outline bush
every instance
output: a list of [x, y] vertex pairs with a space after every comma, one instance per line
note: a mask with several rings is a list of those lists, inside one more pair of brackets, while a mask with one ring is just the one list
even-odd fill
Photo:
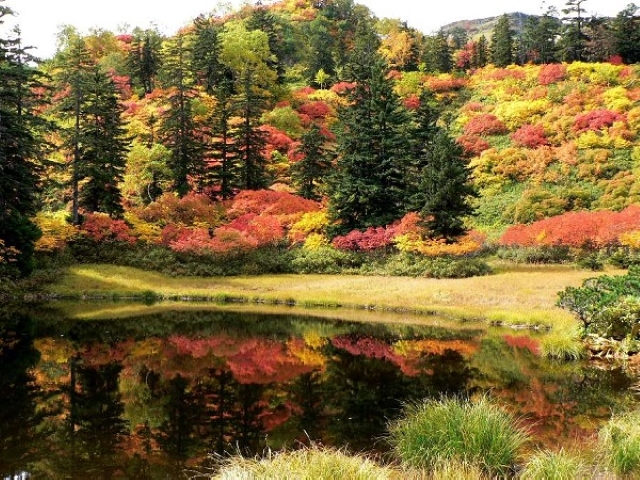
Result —
[[499, 258], [512, 261], [517, 263], [538, 264], [552, 264], [565, 263], [573, 260], [573, 256], [569, 247], [563, 246], [551, 246], [547, 247], [503, 247], [498, 249], [496, 254]]
[[594, 335], [618, 340], [640, 338], [640, 267], [633, 265], [625, 276], [602, 276], [585, 280], [581, 287], [568, 287], [559, 293], [558, 305], [574, 313], [582, 323], [583, 335]]
[[453, 398], [438, 400], [429, 399], [420, 404], [408, 408], [403, 418], [390, 425], [390, 434], [389, 439], [394, 451], [402, 461], [415, 468], [433, 468], [444, 462], [456, 461], [480, 467], [490, 475], [505, 476], [514, 469], [521, 449], [528, 440], [528, 435], [518, 424], [517, 420], [511, 415], [503, 411], [485, 396], [474, 402]]
[[342, 273], [346, 270], [357, 268], [362, 265], [362, 257], [351, 252], [341, 251], [329, 246], [324, 246], [313, 250], [300, 248], [293, 251], [291, 266], [294, 272], [306, 274], [314, 273], [319, 274], [335, 274]]

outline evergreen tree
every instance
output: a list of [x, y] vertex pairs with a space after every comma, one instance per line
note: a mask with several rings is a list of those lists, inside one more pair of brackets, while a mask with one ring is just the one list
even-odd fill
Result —
[[160, 51], [162, 38], [156, 31], [150, 30], [144, 31], [135, 31], [134, 38], [127, 59], [127, 65], [132, 82], [135, 86], [139, 86], [144, 94], [148, 94], [152, 92], [155, 87], [155, 79], [160, 69], [161, 63], [161, 58]]
[[453, 240], [464, 232], [464, 217], [474, 213], [469, 200], [477, 194], [470, 181], [470, 171], [463, 157], [462, 149], [438, 123], [441, 112], [433, 94], [426, 90], [421, 96], [419, 109], [415, 112], [410, 136], [412, 149], [411, 162], [407, 171], [408, 177], [408, 210], [418, 211], [425, 224], [431, 237]]
[[498, 67], [505, 67], [514, 63], [514, 38], [515, 34], [510, 25], [509, 16], [505, 14], [500, 17], [492, 33], [491, 45], [490, 49], [491, 57], [491, 63]]
[[70, 166], [72, 205], [72, 221], [74, 225], [80, 224], [79, 211], [79, 195], [81, 175], [83, 135], [83, 128], [85, 124], [84, 97], [89, 85], [91, 73], [96, 66], [89, 53], [83, 40], [75, 34], [68, 38], [67, 46], [58, 56], [57, 79], [60, 90], [67, 90], [69, 94], [62, 98], [57, 107], [62, 119], [69, 127], [63, 129], [62, 134], [64, 141], [63, 147], [66, 151]]
[[[44, 132], [43, 125], [33, 110], [39, 105], [33, 90], [40, 85], [40, 73], [28, 64], [34, 60], [21, 45], [19, 31], [15, 36], [8, 38], [0, 38], [0, 257], [5, 257], [7, 251], [13, 251], [12, 258], [19, 273], [26, 274], [31, 270], [34, 244], [41, 233], [31, 220], [37, 210], [37, 196], [39, 192], [39, 176], [44, 143], [41, 136]], [[0, 4], [0, 25], [14, 13], [11, 9]], [[0, 259], [0, 275], [3, 266]]]
[[334, 57], [335, 41], [330, 32], [331, 24], [324, 15], [318, 15], [314, 20], [305, 25], [307, 42], [308, 47], [307, 49], [305, 74], [310, 83], [315, 81], [317, 73], [322, 70], [330, 78], [335, 78], [336, 72], [336, 66]]
[[330, 163], [326, 146], [326, 139], [318, 125], [314, 123], [308, 131], [301, 137], [301, 144], [298, 150], [304, 157], [292, 166], [292, 179], [297, 188], [297, 193], [305, 198], [315, 200], [320, 200], [322, 196], [320, 190], [320, 185], [326, 174], [329, 168]]
[[489, 48], [488, 43], [484, 34], [482, 34], [479, 38], [476, 44], [473, 52], [473, 56], [471, 62], [472, 67], [477, 68], [481, 68], [485, 66], [489, 63]]
[[612, 28], [615, 41], [615, 48], [617, 53], [621, 56], [623, 61], [627, 64], [640, 63], [640, 16], [637, 15], [638, 11], [638, 7], [634, 4], [630, 4], [618, 14], [612, 24]]
[[207, 93], [211, 94], [215, 88], [225, 75], [225, 69], [220, 61], [219, 57], [221, 49], [221, 44], [219, 34], [220, 27], [214, 24], [212, 19], [199, 16], [194, 20], [194, 34], [192, 50], [192, 59], [191, 64], [196, 83], [202, 86]]
[[549, 9], [542, 17], [530, 16], [526, 19], [519, 43], [519, 56], [518, 60], [522, 64], [529, 62], [539, 64], [545, 64], [557, 62], [557, 52], [556, 39], [560, 32], [560, 22], [555, 16], [555, 9]]
[[193, 101], [197, 94], [194, 87], [194, 80], [190, 72], [188, 61], [190, 53], [186, 47], [183, 35], [179, 33], [174, 40], [168, 43], [163, 53], [163, 82], [168, 91], [168, 97], [169, 107], [166, 113], [161, 130], [162, 143], [172, 153], [168, 164], [172, 177], [173, 187], [179, 196], [183, 196], [191, 190], [190, 178], [200, 178], [204, 167], [203, 158], [204, 149], [201, 126], [195, 122], [193, 110]]
[[563, 16], [563, 27], [559, 44], [562, 60], [568, 62], [579, 61], [583, 61], [585, 57], [585, 53], [588, 37], [585, 32], [585, 24], [584, 9], [582, 5], [588, 0], [568, 0], [566, 3], [566, 8], [562, 9]]
[[425, 45], [422, 60], [425, 71], [433, 73], [448, 73], [452, 71], [454, 62], [453, 61], [452, 51], [447, 40], [446, 34], [441, 30], [437, 35], [428, 37], [425, 40]]
[[108, 213], [113, 216], [119, 216], [124, 212], [121, 202], [121, 192], [118, 184], [122, 181], [126, 162], [126, 155], [128, 151], [128, 141], [121, 116], [123, 108], [120, 104], [117, 89], [112, 79], [100, 71], [99, 67], [95, 66], [89, 85], [83, 97], [84, 124], [82, 128], [81, 162], [78, 168], [82, 184], [79, 194], [79, 205], [88, 211]]
[[241, 187], [241, 168], [238, 149], [235, 144], [234, 131], [231, 125], [231, 120], [234, 115], [235, 107], [232, 95], [232, 82], [225, 78], [214, 89], [216, 100], [215, 106], [212, 112], [210, 122], [210, 135], [211, 139], [208, 146], [208, 156], [211, 160], [210, 166], [206, 167], [203, 186], [205, 191], [216, 192], [223, 199], [231, 198]]
[[284, 77], [285, 68], [284, 59], [284, 48], [285, 44], [281, 29], [276, 17], [272, 10], [262, 5], [262, 1], [258, 0], [250, 16], [247, 20], [246, 25], [247, 31], [256, 30], [265, 33], [268, 39], [268, 44], [271, 57], [266, 61], [269, 68], [276, 72], [277, 83], [284, 83]]
[[371, 29], [361, 28], [347, 70], [347, 75], [356, 85], [348, 94], [347, 106], [339, 109], [338, 158], [334, 173], [329, 184], [329, 213], [332, 220], [337, 223], [336, 231], [341, 232], [389, 224], [404, 214], [404, 171], [407, 155], [407, 147], [404, 135], [408, 120], [408, 114], [401, 104], [387, 75], [387, 69], [378, 51], [378, 41]]

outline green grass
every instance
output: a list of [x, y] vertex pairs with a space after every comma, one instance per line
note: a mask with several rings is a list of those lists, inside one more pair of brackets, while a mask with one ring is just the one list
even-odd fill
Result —
[[217, 480], [281, 480], [285, 479], [306, 480], [382, 480], [407, 478], [402, 476], [400, 471], [390, 467], [381, 466], [364, 456], [360, 455], [349, 455], [343, 451], [325, 448], [314, 447], [291, 451], [273, 453], [263, 459], [247, 459], [241, 456], [236, 456], [225, 461], [221, 469], [213, 478]]
[[553, 451], [542, 451], [535, 454], [528, 459], [527, 463], [520, 476], [521, 480], [576, 480], [593, 478], [592, 469], [580, 458], [563, 450], [555, 452]]
[[431, 469], [438, 468], [445, 462], [458, 462], [480, 468], [488, 474], [503, 476], [512, 471], [518, 461], [521, 449], [529, 439], [528, 434], [520, 428], [516, 419], [484, 396], [475, 401], [450, 398], [439, 400], [427, 400], [420, 404], [409, 407], [403, 418], [389, 426], [389, 439], [394, 451], [401, 461], [411, 467]]
[[600, 429], [598, 440], [599, 446], [602, 453], [604, 465], [616, 474], [627, 478], [636, 479], [640, 478], [640, 411], [633, 411], [624, 414], [612, 417], [607, 424]]
[[571, 361], [583, 358], [586, 354], [585, 347], [578, 334], [576, 329], [566, 329], [565, 331], [557, 330], [550, 332], [541, 339], [541, 355], [546, 358]]

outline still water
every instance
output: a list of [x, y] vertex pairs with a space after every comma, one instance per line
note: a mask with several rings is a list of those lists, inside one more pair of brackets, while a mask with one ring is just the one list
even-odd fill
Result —
[[7, 306], [0, 308], [0, 479], [17, 478], [174, 479], [209, 471], [215, 457], [229, 453], [258, 454], [266, 450], [315, 443], [384, 454], [386, 425], [400, 414], [404, 404], [442, 395], [472, 395], [487, 392], [531, 427], [540, 446], [569, 446], [586, 440], [611, 413], [636, 403], [637, 377], [622, 367], [589, 363], [556, 363], [539, 357], [539, 337], [534, 333], [487, 327], [483, 324], [451, 322], [436, 318], [359, 313], [356, 318], [322, 318], [332, 313], [324, 312], [183, 305], [153, 306], [113, 304], [57, 304], [46, 307]]

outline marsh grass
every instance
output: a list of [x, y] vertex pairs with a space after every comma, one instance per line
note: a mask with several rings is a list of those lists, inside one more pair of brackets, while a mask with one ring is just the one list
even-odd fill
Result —
[[245, 458], [241, 456], [236, 456], [226, 460], [217, 474], [212, 477], [216, 480], [281, 480], [285, 479], [306, 480], [383, 480], [404, 478], [399, 470], [389, 467], [379, 465], [365, 456], [348, 454], [341, 450], [316, 447], [302, 449], [269, 454], [266, 458]]
[[598, 438], [599, 449], [602, 455], [604, 465], [616, 474], [626, 478], [631, 478], [636, 479], [640, 478], [640, 411], [634, 411], [612, 417], [600, 430]]
[[403, 418], [390, 425], [389, 432], [389, 439], [394, 451], [403, 463], [415, 468], [437, 469], [447, 462], [457, 462], [479, 468], [489, 475], [504, 476], [513, 471], [519, 457], [521, 448], [528, 442], [529, 436], [514, 417], [501, 409], [485, 395], [474, 401], [457, 398], [431, 399], [419, 404], [408, 407]]
[[565, 361], [574, 361], [585, 357], [586, 353], [584, 344], [580, 339], [578, 333], [574, 330], [567, 330], [563, 331], [551, 331], [541, 339], [541, 356], [551, 359]]
[[563, 450], [558, 451], [543, 451], [533, 454], [529, 459], [519, 478], [522, 480], [576, 480], [593, 478], [592, 468], [581, 458]]
[[464, 319], [479, 319], [506, 324], [523, 324], [556, 328], [576, 325], [571, 314], [555, 306], [557, 292], [569, 286], [578, 286], [594, 272], [585, 272], [562, 266], [540, 266], [510, 271], [503, 269], [497, 275], [459, 279], [440, 279], [343, 275], [305, 275], [291, 274], [244, 277], [172, 277], [128, 267], [101, 265], [69, 266], [58, 281], [49, 287], [51, 295], [73, 298], [91, 297], [114, 298], [148, 297], [152, 294], [163, 299], [234, 301], [330, 308], [351, 308], [424, 314], [437, 314]]

